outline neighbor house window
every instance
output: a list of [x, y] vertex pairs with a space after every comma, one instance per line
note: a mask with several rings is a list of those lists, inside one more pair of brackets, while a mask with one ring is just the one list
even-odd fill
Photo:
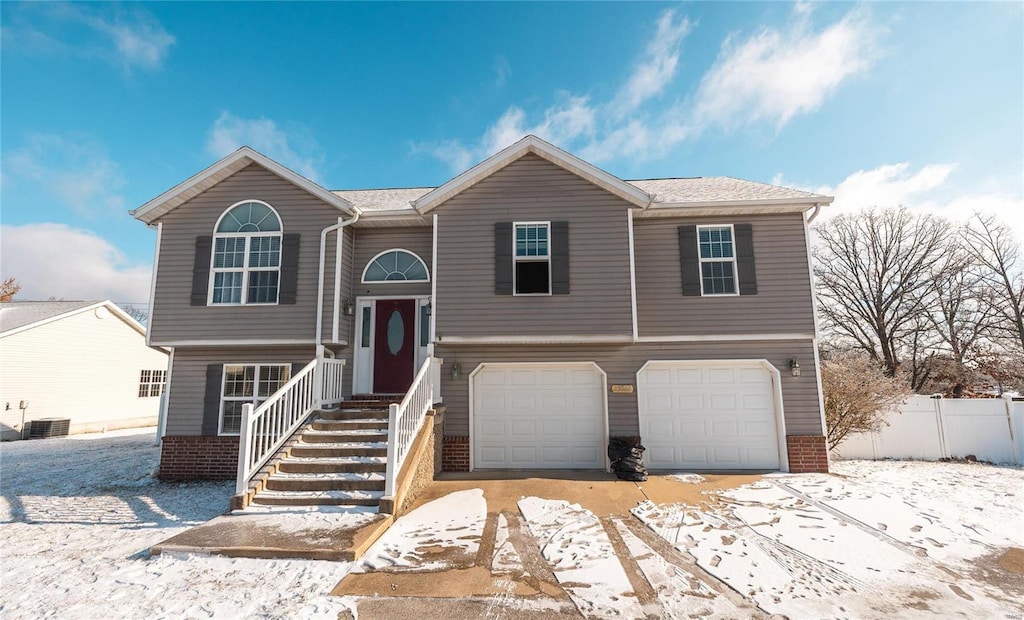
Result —
[[516, 295], [551, 294], [551, 278], [549, 237], [550, 223], [514, 223], [514, 276], [514, 290]]
[[141, 370], [138, 393], [138, 397], [143, 398], [160, 396], [165, 391], [166, 383], [166, 370]]
[[276, 304], [278, 300], [281, 254], [282, 228], [280, 218], [268, 204], [257, 201], [247, 201], [235, 205], [222, 215], [214, 233], [210, 304]]
[[736, 264], [733, 230], [731, 226], [697, 226], [699, 252], [702, 295], [737, 295]]
[[428, 270], [423, 260], [413, 253], [402, 249], [392, 249], [379, 254], [369, 261], [363, 273], [362, 278], [362, 283], [400, 281], [405, 282], [429, 282]]
[[220, 434], [236, 434], [240, 432], [243, 404], [250, 403], [257, 406], [271, 396], [287, 382], [290, 376], [290, 366], [274, 364], [240, 365], [229, 364], [224, 366], [220, 427]]

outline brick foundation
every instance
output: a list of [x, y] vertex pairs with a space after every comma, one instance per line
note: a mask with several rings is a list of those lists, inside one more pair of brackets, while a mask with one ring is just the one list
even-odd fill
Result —
[[238, 436], [165, 436], [162, 441], [160, 463], [158, 477], [163, 480], [216, 479], [234, 479], [237, 475], [239, 440]]
[[441, 463], [442, 471], [449, 472], [468, 472], [470, 467], [470, 452], [469, 437], [463, 436], [445, 436], [443, 440], [441, 459]]
[[787, 436], [787, 444], [790, 473], [828, 473], [828, 454], [825, 436]]

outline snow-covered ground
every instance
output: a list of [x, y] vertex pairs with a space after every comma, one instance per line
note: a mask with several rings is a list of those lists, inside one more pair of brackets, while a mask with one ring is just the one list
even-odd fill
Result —
[[347, 572], [350, 564], [318, 561], [237, 559], [205, 556], [145, 556], [149, 547], [225, 511], [232, 483], [160, 483], [150, 476], [158, 461], [158, 448], [153, 445], [154, 428], [0, 444], [0, 618], [139, 618], [258, 617], [335, 618], [348, 602], [326, 595]]

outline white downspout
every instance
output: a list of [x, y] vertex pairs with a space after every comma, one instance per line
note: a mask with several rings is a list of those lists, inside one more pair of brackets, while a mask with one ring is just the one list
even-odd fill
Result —
[[811, 214], [806, 221], [808, 225], [812, 223], [816, 218], [818, 216], [821, 209], [821, 203], [815, 203], [814, 210]]
[[322, 330], [325, 266], [326, 242], [327, 237], [330, 232], [337, 231], [356, 222], [359, 218], [361, 214], [361, 210], [355, 209], [355, 215], [350, 219], [346, 221], [342, 221], [326, 228], [321, 231], [320, 242], [317, 307], [315, 336], [316, 356], [318, 359], [324, 357], [324, 347], [322, 343]]

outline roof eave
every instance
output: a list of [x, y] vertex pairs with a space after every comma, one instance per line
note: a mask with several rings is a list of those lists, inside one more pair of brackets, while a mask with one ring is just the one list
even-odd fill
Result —
[[748, 200], [721, 200], [674, 202], [653, 202], [652, 210], [665, 209], [679, 209], [713, 207], [719, 206], [724, 207], [732, 207], [753, 206], [757, 207], [768, 206], [785, 206], [802, 205], [808, 208], [816, 206], [825, 206], [831, 204], [835, 197], [820, 195], [787, 198]]
[[639, 208], [646, 208], [650, 203], [651, 198], [649, 194], [603, 170], [533, 135], [528, 135], [412, 202], [413, 207], [421, 213], [425, 214], [442, 203], [520, 158], [528, 153], [533, 153], [615, 194]]
[[213, 180], [211, 186], [235, 173], [252, 163], [259, 165], [272, 173], [320, 198], [320, 199], [350, 215], [360, 211], [343, 198], [249, 147], [243, 146], [234, 152], [134, 210], [129, 212], [133, 217], [148, 224], [209, 188], [200, 186], [205, 182]]

